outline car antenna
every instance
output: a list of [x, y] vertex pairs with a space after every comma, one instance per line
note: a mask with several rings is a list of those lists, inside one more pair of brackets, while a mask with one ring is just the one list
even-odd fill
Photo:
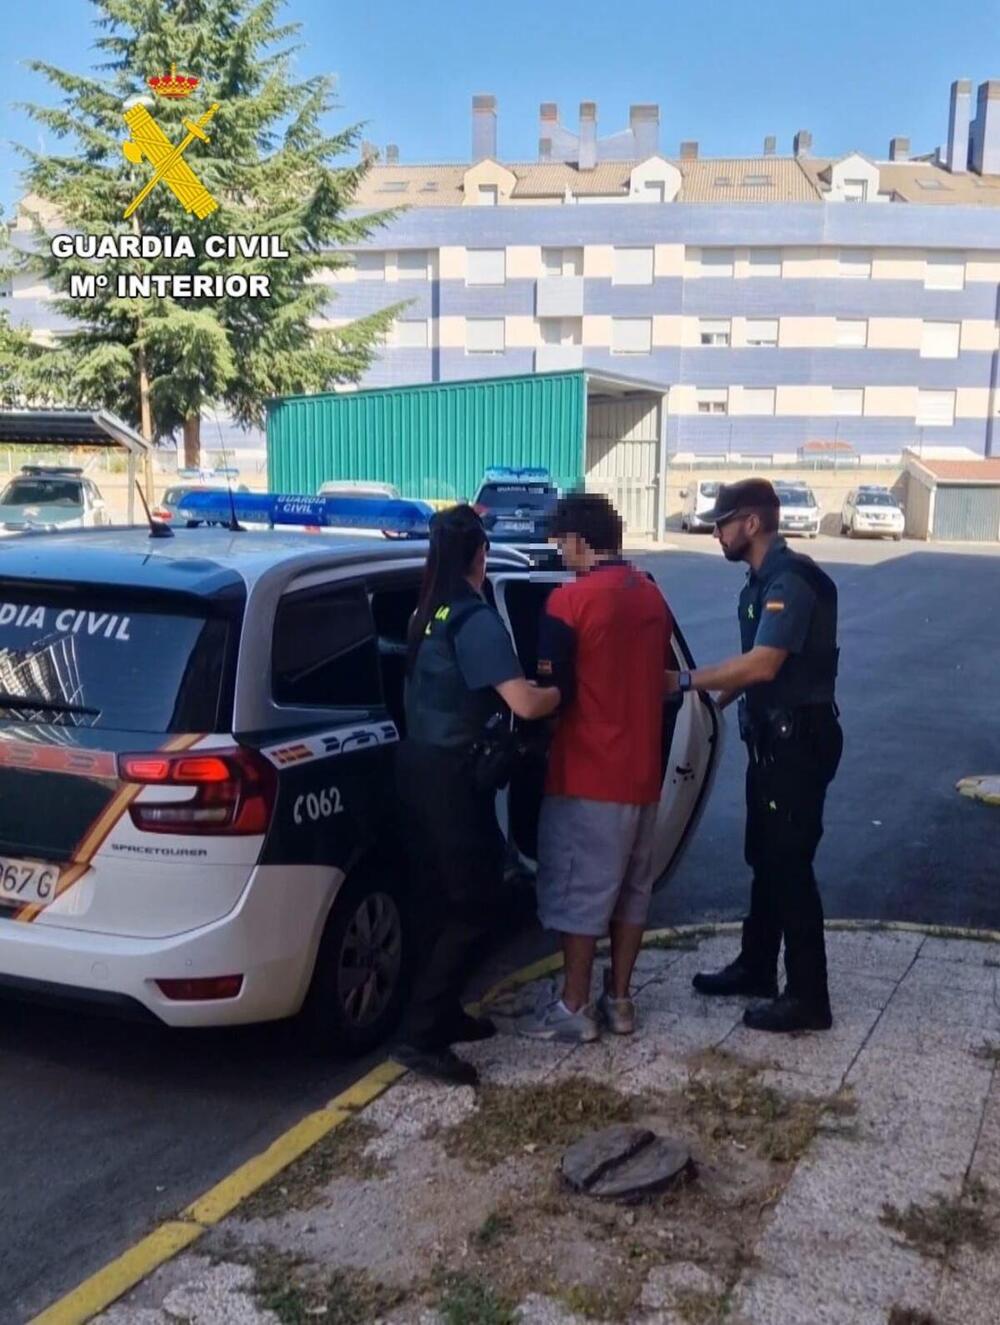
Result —
[[217, 410], [215, 420], [222, 448], [221, 453], [225, 467], [231, 518], [229, 523], [226, 527], [229, 532], [245, 532], [244, 528], [237, 519], [234, 496], [232, 486], [232, 479], [229, 471], [231, 467], [228, 462], [228, 453], [225, 447]]
[[174, 534], [171, 528], [163, 522], [155, 519], [152, 515], [144, 492], [140, 483], [137, 478], [136, 486], [149, 526], [151, 539], [160, 538], [173, 538]]

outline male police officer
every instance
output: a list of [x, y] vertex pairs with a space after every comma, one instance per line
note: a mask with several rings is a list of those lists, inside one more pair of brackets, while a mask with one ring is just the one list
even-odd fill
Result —
[[[832, 1023], [828, 990], [822, 907], [812, 863], [823, 831], [822, 816], [825, 794], [839, 763], [843, 742], [834, 695], [837, 660], [837, 592], [833, 581], [809, 558], [791, 551], [778, 533], [779, 499], [768, 480], [751, 479], [720, 487], [715, 508], [708, 515], [727, 560], [747, 562], [750, 570], [738, 604], [743, 655], [716, 666], [666, 676], [667, 689], [719, 691], [723, 707], [740, 694], [740, 731], [749, 751], [745, 856], [753, 871], [750, 913], [743, 925], [742, 949], [736, 960], [719, 972], [696, 974], [693, 985], [702, 994], [757, 997], [775, 1001], [747, 1010], [743, 1021], [752, 1029], [779, 1032], [828, 1029]], [[786, 988], [777, 998], [777, 963], [782, 936], [785, 942]]]

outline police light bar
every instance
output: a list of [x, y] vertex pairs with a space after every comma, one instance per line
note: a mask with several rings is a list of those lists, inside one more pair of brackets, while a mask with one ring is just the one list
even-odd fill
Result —
[[484, 481], [491, 482], [528, 482], [551, 483], [551, 474], [548, 469], [537, 467], [521, 467], [494, 466], [487, 468]]
[[237, 521], [272, 526], [303, 526], [323, 528], [353, 528], [393, 533], [418, 538], [427, 536], [433, 509], [425, 503], [414, 500], [344, 496], [326, 497], [244, 492], [194, 491], [184, 494], [177, 506], [179, 516], [191, 520], [223, 524], [230, 522], [234, 509]]

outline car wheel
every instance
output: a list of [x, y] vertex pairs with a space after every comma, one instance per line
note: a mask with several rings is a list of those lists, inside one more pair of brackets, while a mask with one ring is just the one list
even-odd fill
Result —
[[351, 1055], [363, 1053], [381, 1042], [399, 1021], [408, 984], [409, 949], [406, 914], [398, 888], [388, 879], [367, 871], [345, 883], [333, 906], [323, 934], [304, 1011], [310, 1035], [319, 1047]]
[[902, 541], [902, 534], [894, 534], [893, 537], [893, 541], [898, 542]]
[[847, 535], [847, 526], [842, 521], [840, 529], [840, 536], [843, 537]]

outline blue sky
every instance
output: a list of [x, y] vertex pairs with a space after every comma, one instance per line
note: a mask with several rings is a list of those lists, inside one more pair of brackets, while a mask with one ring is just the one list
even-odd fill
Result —
[[[910, 136], [915, 151], [932, 150], [946, 135], [949, 84], [954, 77], [1000, 78], [1000, 0], [905, 0], [840, 0], [823, 8], [780, 0], [638, 0], [620, 6], [605, 0], [494, 0], [493, 4], [463, 0], [355, 0], [350, 6], [328, 0], [287, 0], [286, 15], [304, 23], [299, 71], [336, 73], [341, 104], [336, 123], [368, 121], [367, 136], [380, 145], [396, 142], [403, 161], [467, 159], [470, 149], [469, 107], [473, 92], [492, 92], [499, 98], [500, 154], [513, 161], [535, 158], [539, 101], [557, 101], [565, 123], [575, 125], [580, 100], [597, 100], [602, 135], [625, 127], [630, 102], [657, 101], [661, 106], [661, 146], [672, 155], [682, 139], [697, 139], [703, 155], [756, 153], [766, 133], [777, 134], [779, 151], [788, 152], [795, 129], [811, 129], [817, 154], [840, 154], [852, 148], [883, 156], [892, 135]], [[0, 204], [7, 212], [20, 191], [11, 139], [38, 146], [39, 131], [12, 102], [50, 97], [49, 86], [23, 66], [32, 57], [77, 70], [91, 65], [93, 8], [86, 0], [38, 0], [5, 6], [3, 51], [0, 55]]]

